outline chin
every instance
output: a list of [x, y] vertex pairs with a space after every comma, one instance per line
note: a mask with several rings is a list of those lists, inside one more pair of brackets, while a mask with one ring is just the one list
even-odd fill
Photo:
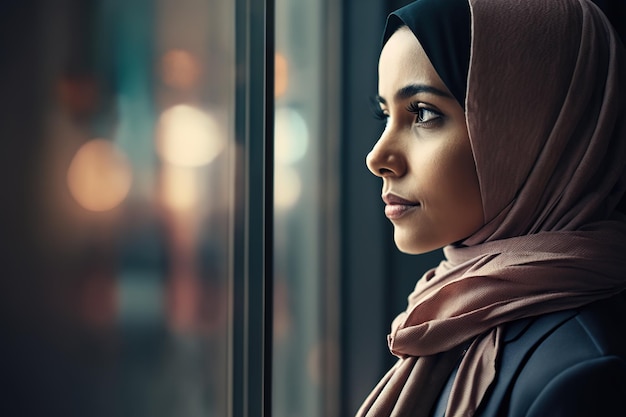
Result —
[[404, 253], [413, 255], [417, 255], [427, 253], [441, 248], [446, 245], [438, 245], [432, 242], [424, 242], [414, 238], [412, 239], [407, 239], [400, 236], [396, 233], [394, 236], [394, 241], [398, 250]]

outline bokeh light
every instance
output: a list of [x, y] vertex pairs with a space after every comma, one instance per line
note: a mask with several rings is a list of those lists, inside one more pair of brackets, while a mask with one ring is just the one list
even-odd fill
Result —
[[301, 195], [302, 183], [299, 173], [292, 167], [284, 165], [276, 165], [275, 169], [274, 184], [274, 202], [275, 208], [285, 210], [290, 208], [297, 202]]
[[276, 163], [285, 164], [292, 164], [303, 158], [306, 153], [309, 140], [306, 122], [302, 115], [297, 110], [287, 107], [277, 108], [275, 114], [275, 157]]
[[186, 90], [195, 86], [200, 76], [200, 67], [197, 59], [188, 51], [181, 49], [171, 49], [163, 55], [161, 65], [163, 82], [170, 87]]
[[57, 91], [59, 99], [63, 106], [69, 110], [70, 114], [80, 116], [92, 114], [97, 105], [99, 94], [97, 81], [88, 75], [71, 77], [67, 76], [60, 79], [57, 84]]
[[275, 72], [275, 97], [279, 97], [283, 96], [286, 92], [288, 88], [288, 84], [289, 79], [288, 74], [288, 62], [285, 56], [280, 53], [276, 53], [275, 58], [275, 66], [274, 70]]
[[194, 168], [171, 165], [165, 165], [162, 170], [162, 200], [165, 205], [173, 210], [182, 211], [193, 209], [196, 205], [198, 201], [198, 182]]
[[222, 134], [217, 121], [210, 114], [190, 105], [181, 104], [171, 107], [163, 112], [158, 122], [156, 144], [157, 151], [163, 161], [178, 166], [197, 167], [210, 163], [225, 148], [225, 139]]
[[94, 139], [81, 146], [73, 158], [69, 167], [67, 175], [67, 183], [70, 191], [75, 200], [83, 207], [92, 211], [105, 211], [113, 209], [121, 203], [127, 196], [131, 187], [132, 175], [130, 164], [125, 154], [110, 141], [103, 139]]

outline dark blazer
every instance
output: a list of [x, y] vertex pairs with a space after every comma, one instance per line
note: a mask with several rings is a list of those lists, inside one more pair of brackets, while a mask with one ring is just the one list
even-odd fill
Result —
[[[548, 314], [534, 318], [515, 321], [505, 327], [504, 343], [499, 362], [496, 379], [476, 415], [482, 417], [571, 417], [626, 416], [626, 299], [623, 295], [600, 301], [578, 309]], [[455, 371], [449, 379], [432, 413], [432, 417], [443, 417]]]

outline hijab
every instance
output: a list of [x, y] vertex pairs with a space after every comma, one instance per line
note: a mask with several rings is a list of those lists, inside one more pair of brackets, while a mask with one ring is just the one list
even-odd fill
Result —
[[458, 366], [447, 406], [446, 417], [473, 416], [496, 378], [503, 325], [514, 320], [577, 307], [610, 297], [626, 289], [626, 222], [616, 208], [626, 189], [626, 67], [624, 48], [603, 13], [589, 0], [419, 0], [389, 15], [383, 42], [400, 26], [408, 26], [423, 46], [438, 73], [464, 109], [482, 197], [484, 226], [465, 240], [444, 248], [445, 259], [421, 278], [408, 299], [407, 310], [394, 319], [388, 341], [391, 352], [399, 358], [361, 406], [357, 416], [428, 416], [454, 366]]

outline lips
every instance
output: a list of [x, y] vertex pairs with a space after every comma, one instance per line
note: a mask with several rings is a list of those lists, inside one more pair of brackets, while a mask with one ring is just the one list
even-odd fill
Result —
[[419, 203], [410, 201], [396, 195], [388, 193], [382, 196], [383, 200], [386, 204], [385, 209], [385, 213], [386, 217], [392, 220], [398, 219], [404, 216], [404, 215], [420, 206]]

